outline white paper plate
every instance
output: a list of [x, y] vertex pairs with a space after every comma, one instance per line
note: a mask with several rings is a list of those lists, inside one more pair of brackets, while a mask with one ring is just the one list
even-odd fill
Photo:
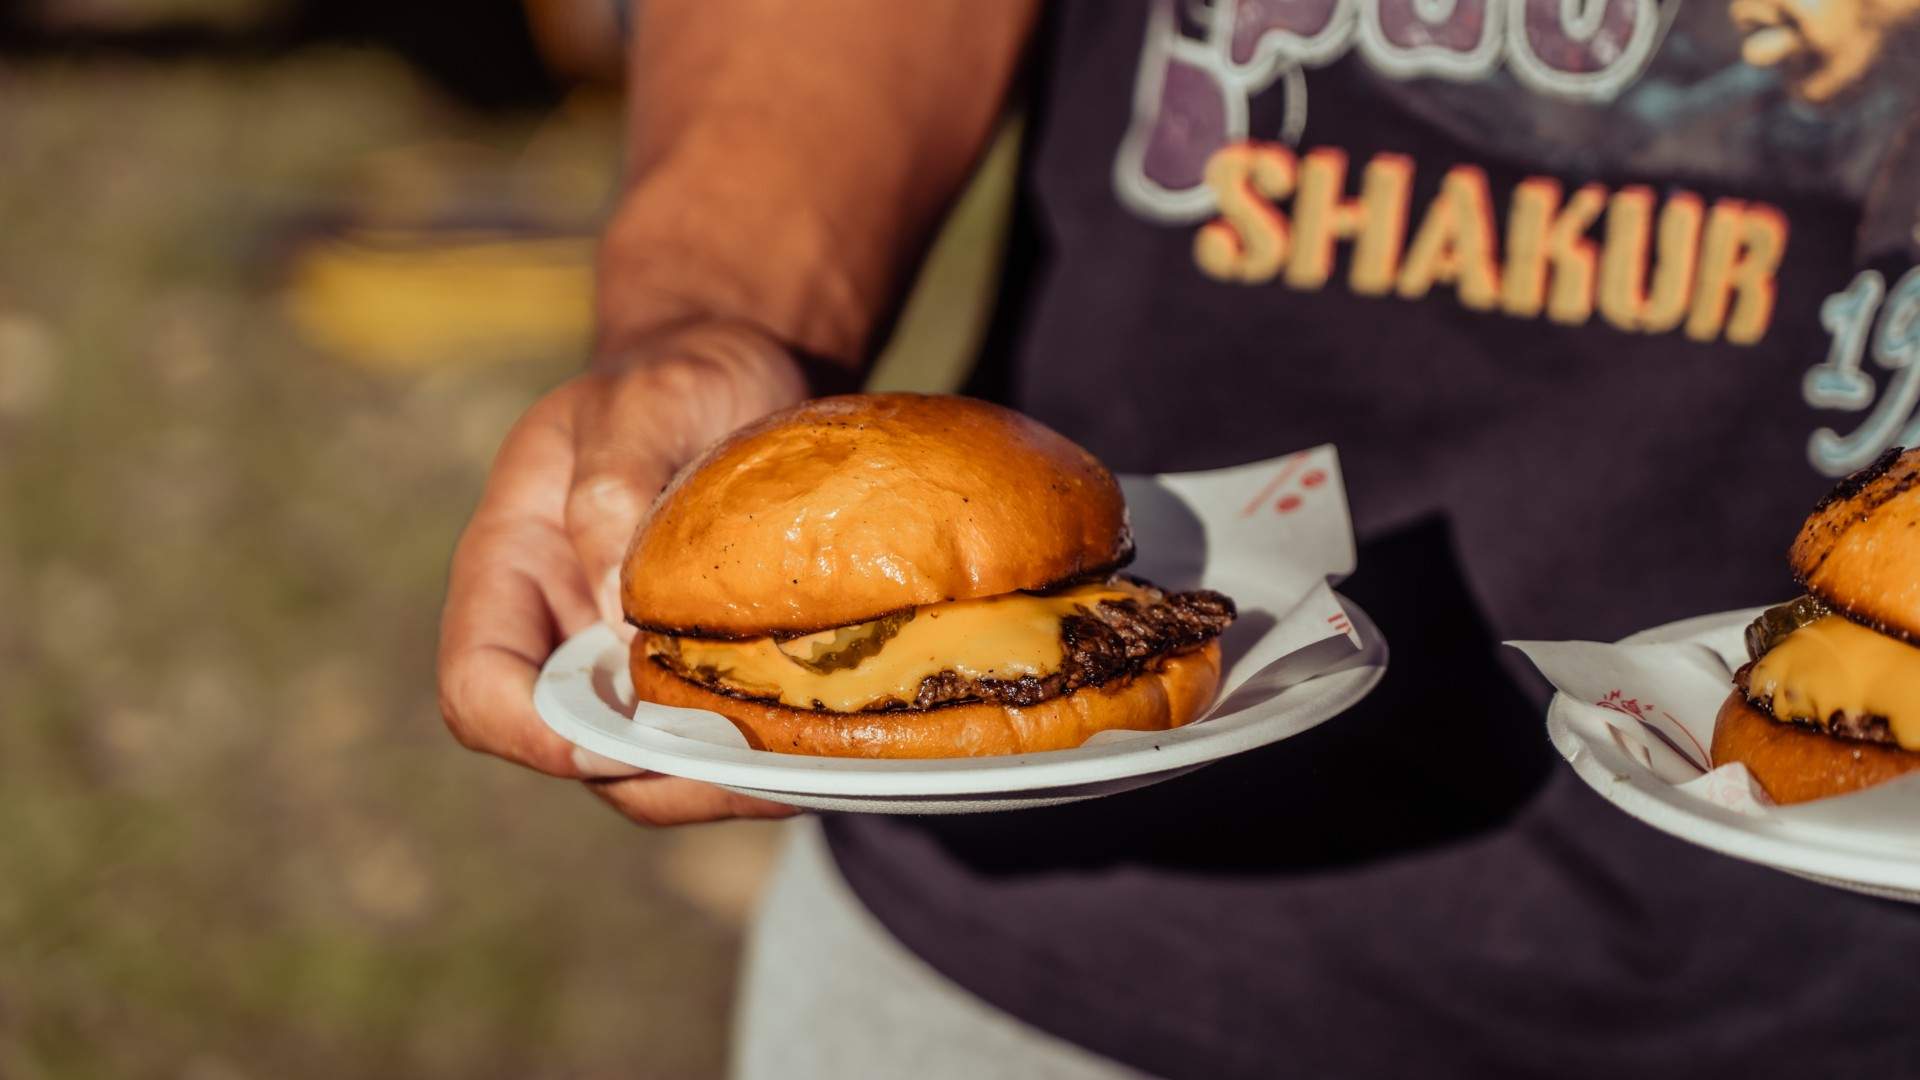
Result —
[[[1206, 764], [1301, 733], [1348, 709], [1373, 689], [1385, 672], [1388, 650], [1380, 632], [1357, 604], [1340, 598], [1366, 647], [1319, 675], [1281, 690], [1259, 705], [1169, 731], [1096, 740], [1076, 749], [991, 757], [901, 761], [811, 757], [716, 745], [632, 720], [633, 698], [626, 649], [610, 628], [600, 624], [569, 639], [550, 657], [535, 686], [534, 703], [547, 725], [575, 744], [636, 767], [713, 783], [727, 789], [809, 809], [904, 814], [937, 814], [1020, 809], [1100, 797], [1167, 780]], [[1286, 678], [1289, 665], [1315, 663], [1316, 658], [1297, 654], [1279, 661], [1236, 693], [1246, 693], [1265, 680]], [[1350, 652], [1344, 637], [1325, 644]]]
[[[1586, 736], [1568, 722], [1569, 699], [1557, 693], [1549, 706], [1547, 726], [1554, 745], [1582, 779], [1600, 795], [1634, 817], [1669, 834], [1727, 855], [1764, 865], [1834, 886], [1887, 899], [1920, 904], [1920, 827], [1910, 832], [1840, 828], [1793, 820], [1783, 816], [1754, 817], [1714, 805], [1666, 782], [1612, 741]], [[1622, 644], [1653, 644], [1678, 642], [1723, 643], [1765, 610], [1757, 608], [1692, 618], [1631, 635]]]

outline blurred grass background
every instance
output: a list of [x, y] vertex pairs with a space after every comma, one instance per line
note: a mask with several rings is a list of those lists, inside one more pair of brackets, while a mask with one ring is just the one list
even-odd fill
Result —
[[[652, 833], [625, 824], [579, 790], [462, 752], [445, 736], [436, 711], [431, 659], [446, 560], [499, 439], [524, 406], [583, 362], [591, 234], [615, 182], [619, 103], [607, 80], [607, 12], [596, 1], [438, 6], [427, 14], [461, 30], [425, 49], [417, 25], [384, 31], [380, 4], [251, 0], [45, 1], [0, 17], [0, 647], [0, 1077], [696, 1077], [720, 1072], [740, 931], [777, 840], [777, 828], [744, 824]], [[942, 388], [957, 381], [985, 311], [1013, 158], [1006, 138], [957, 212], [875, 378], [888, 387]], [[499, 34], [469, 33], [483, 8]]]

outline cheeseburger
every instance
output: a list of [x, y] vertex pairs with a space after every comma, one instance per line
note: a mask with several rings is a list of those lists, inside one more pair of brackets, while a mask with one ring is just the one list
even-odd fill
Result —
[[1003, 754], [1075, 747], [1102, 729], [1169, 729], [1195, 719], [1211, 702], [1220, 676], [1219, 636], [1236, 615], [1230, 599], [1210, 591], [1172, 593], [1118, 572], [1134, 555], [1125, 504], [1114, 476], [1086, 451], [1028, 417], [974, 399], [876, 393], [824, 398], [769, 416], [714, 445], [669, 483], [636, 534], [621, 574], [623, 611], [637, 628], [630, 669], [640, 699], [714, 711], [728, 718], [756, 749], [812, 755], [915, 758]]
[[1714, 763], [1744, 762], [1775, 802], [1792, 803], [1860, 790], [1920, 767], [1920, 611], [1920, 452], [1895, 449], [1844, 481], [1819, 502], [1792, 544], [1789, 563], [1807, 595], [1766, 612], [1745, 632], [1749, 661], [1735, 675], [1735, 690], [1719, 712], [1711, 750]]

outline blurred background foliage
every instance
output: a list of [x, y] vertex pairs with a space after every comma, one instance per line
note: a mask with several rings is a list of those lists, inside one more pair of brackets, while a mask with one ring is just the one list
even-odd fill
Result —
[[[587, 344], [592, 234], [617, 184], [619, 115], [615, 15], [601, 0], [396, 4], [357, 0], [44, 0], [0, 12], [0, 631], [0, 1077], [684, 1077], [720, 1071], [738, 938], [779, 833], [753, 824], [650, 833], [625, 824], [577, 789], [461, 752], [442, 732], [431, 662], [446, 559], [500, 437], [527, 403], [580, 367]], [[1012, 135], [998, 144], [934, 253], [874, 379], [890, 387], [951, 387], [978, 339], [1011, 182]]]

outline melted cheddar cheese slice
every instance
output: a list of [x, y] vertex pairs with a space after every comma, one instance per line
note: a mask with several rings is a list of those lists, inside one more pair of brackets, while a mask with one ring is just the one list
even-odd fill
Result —
[[1839, 615], [1827, 615], [1789, 634], [1754, 664], [1749, 674], [1749, 695], [1769, 705], [1775, 717], [1824, 721], [1837, 712], [1885, 717], [1895, 739], [1905, 749], [1920, 749], [1920, 649], [1859, 625]]
[[1020, 593], [920, 607], [876, 653], [850, 668], [822, 673], [809, 670], [781, 651], [772, 638], [726, 641], [648, 635], [651, 652], [676, 651], [680, 666], [688, 670], [711, 669], [726, 685], [758, 697], [774, 697], [787, 706], [849, 712], [889, 699], [912, 703], [924, 678], [949, 670], [968, 677], [1007, 680], [1052, 674], [1062, 663], [1061, 621], [1065, 616], [1108, 599], [1147, 599], [1148, 593], [1130, 583], [1119, 580], [1076, 587], [1044, 596]]

